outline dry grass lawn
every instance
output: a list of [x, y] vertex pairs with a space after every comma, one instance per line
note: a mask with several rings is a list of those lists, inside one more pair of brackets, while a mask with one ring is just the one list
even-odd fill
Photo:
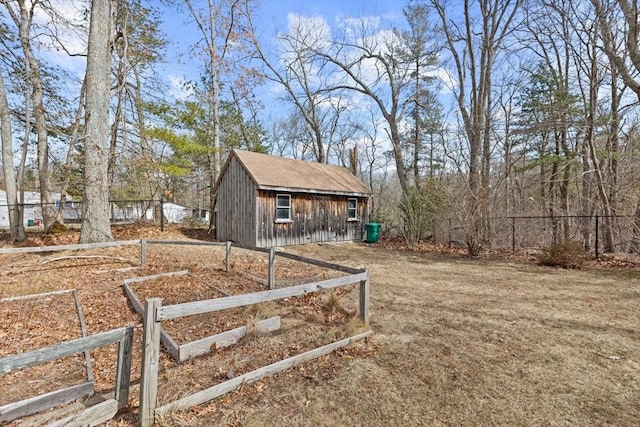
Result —
[[562, 270], [516, 263], [440, 258], [408, 252], [391, 252], [377, 247], [358, 244], [333, 246], [310, 245], [289, 249], [299, 254], [371, 269], [371, 320], [375, 334], [358, 357], [335, 355], [263, 383], [239, 398], [212, 402], [196, 416], [178, 415], [171, 423], [210, 425], [216, 423], [251, 426], [420, 425], [638, 425], [640, 418], [640, 270]]
[[[374, 336], [345, 349], [248, 386], [186, 412], [174, 413], [161, 420], [161, 425], [321, 426], [454, 425], [638, 425], [640, 418], [640, 269], [606, 269], [562, 270], [515, 262], [479, 260], [386, 249], [382, 245], [342, 244], [338, 245], [310, 245], [288, 248], [289, 252], [346, 265], [368, 267], [371, 272], [371, 324]], [[92, 273], [83, 285], [70, 268], [54, 285], [45, 285], [43, 279], [24, 281], [13, 267], [0, 275], [0, 297], [74, 287], [79, 289], [90, 334], [112, 325], [130, 324], [136, 327], [134, 353], [140, 351], [140, 319], [128, 307], [120, 286], [124, 274]], [[150, 259], [158, 266], [143, 273], [189, 269], [205, 277], [207, 255], [190, 252], [205, 249], [192, 249], [161, 253], [158, 249]], [[160, 377], [168, 381], [198, 383], [217, 376], [204, 356], [183, 368], [192, 378], [171, 377], [173, 371], [165, 370]], [[107, 425], [135, 425], [135, 410], [124, 413]], [[110, 249], [108, 255], [136, 260], [135, 250], [131, 248]], [[98, 304], [102, 299], [114, 308], [106, 320], [104, 310]], [[267, 353], [268, 340], [248, 343]], [[140, 376], [139, 357], [134, 356], [133, 378]], [[133, 388], [130, 404], [137, 404], [137, 387]], [[24, 263], [32, 262], [22, 255], [13, 261]], [[31, 277], [44, 277], [42, 271], [30, 271]], [[103, 268], [92, 263], [88, 267], [92, 272]], [[296, 331], [303, 336], [305, 326]], [[0, 341], [0, 350], [8, 345]]]

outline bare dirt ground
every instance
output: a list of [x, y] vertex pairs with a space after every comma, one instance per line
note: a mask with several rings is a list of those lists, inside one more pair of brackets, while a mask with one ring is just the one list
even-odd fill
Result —
[[[285, 249], [293, 253], [342, 264], [371, 269], [371, 325], [375, 335], [346, 349], [240, 389], [207, 404], [165, 417], [161, 425], [323, 426], [346, 425], [637, 425], [640, 415], [640, 314], [640, 268], [611, 259], [591, 264], [582, 270], [563, 270], [533, 265], [526, 255], [518, 259], [467, 259], [457, 254], [402, 250], [385, 242], [374, 244], [307, 245]], [[255, 337], [246, 342], [256, 356], [230, 351], [198, 359], [178, 369], [165, 359], [160, 381], [170, 385], [182, 381], [179, 387], [164, 387], [160, 398], [169, 399], [229, 376], [232, 370], [252, 369], [252, 364], [267, 361], [273, 355], [295, 354], [306, 348], [349, 334], [352, 298], [345, 296], [343, 316], [328, 310], [328, 299], [297, 301], [290, 322], [301, 321], [293, 336]], [[76, 261], [92, 265], [66, 267], [55, 286], [41, 278], [43, 267], [31, 267], [26, 281], [16, 266], [36, 262], [30, 257], [1, 258], [0, 297], [76, 287], [84, 307], [90, 334], [112, 325], [134, 325], [139, 337], [141, 321], [128, 306], [119, 286], [125, 273], [94, 273], [108, 268], [103, 260]], [[151, 253], [149, 272], [189, 269], [204, 278], [207, 256], [182, 249]], [[108, 383], [110, 357], [92, 353], [96, 363], [96, 381]], [[136, 409], [111, 421], [108, 425], [132, 425], [136, 419]], [[135, 249], [117, 248], [109, 255], [136, 260]], [[289, 266], [291, 276], [315, 277], [322, 272], [312, 271], [301, 274], [301, 268]], [[245, 265], [254, 265], [253, 274], [262, 274], [263, 262], [246, 258]], [[130, 403], [137, 406], [137, 389], [133, 388]], [[134, 359], [134, 378], [139, 377], [139, 360]], [[264, 311], [278, 311], [279, 307], [265, 307]], [[0, 352], [8, 341], [1, 337]], [[104, 312], [110, 305], [119, 309]], [[120, 239], [135, 238], [124, 233]], [[622, 263], [626, 268], [609, 268]], [[292, 345], [297, 337], [303, 344]], [[213, 362], [218, 355], [226, 360]], [[133, 354], [140, 351], [138, 342]]]

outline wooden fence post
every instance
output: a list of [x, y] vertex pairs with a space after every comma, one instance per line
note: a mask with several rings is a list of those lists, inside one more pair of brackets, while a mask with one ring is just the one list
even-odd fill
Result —
[[156, 313], [158, 308], [162, 306], [162, 299], [157, 298], [146, 299], [143, 326], [144, 331], [143, 342], [142, 368], [140, 386], [140, 413], [139, 411], [140, 425], [143, 427], [149, 427], [153, 425], [155, 421], [155, 410], [157, 403], [158, 372], [159, 366], [160, 344], [160, 322], [156, 322]]
[[141, 239], [140, 244], [140, 257], [141, 261], [140, 262], [141, 266], [145, 267], [147, 264], [147, 243], [146, 239]]
[[232, 245], [231, 241], [227, 241], [226, 244], [226, 272], [230, 272], [231, 270], [231, 249]]
[[275, 248], [271, 247], [269, 250], [268, 267], [268, 289], [274, 289], [275, 285]]
[[369, 324], [369, 305], [370, 283], [370, 274], [369, 269], [366, 269], [367, 276], [365, 280], [360, 281], [359, 294], [359, 306], [360, 318], [363, 323], [368, 326]]
[[133, 327], [129, 327], [126, 332], [124, 338], [119, 342], [118, 349], [118, 356], [116, 380], [115, 398], [118, 402], [118, 410], [128, 406], [131, 366], [133, 339]]

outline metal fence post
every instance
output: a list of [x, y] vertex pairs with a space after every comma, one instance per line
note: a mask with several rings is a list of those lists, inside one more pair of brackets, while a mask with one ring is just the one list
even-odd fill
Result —
[[596, 260], [599, 256], [599, 217], [597, 214], [595, 217], [595, 254]]
[[161, 231], [164, 231], [164, 211], [163, 207], [164, 203], [164, 200], [161, 196], [160, 201], [160, 223]]
[[512, 252], [515, 253], [516, 246], [515, 227], [515, 217], [512, 217]]

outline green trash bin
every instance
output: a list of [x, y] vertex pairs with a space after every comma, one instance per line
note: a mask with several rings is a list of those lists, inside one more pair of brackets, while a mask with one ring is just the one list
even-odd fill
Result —
[[371, 243], [376, 243], [378, 240], [381, 227], [381, 223], [366, 223], [365, 225], [366, 237], [366, 242]]
[[29, 219], [27, 222], [28, 227], [29, 226], [33, 226], [35, 225], [35, 221], [33, 219]]

